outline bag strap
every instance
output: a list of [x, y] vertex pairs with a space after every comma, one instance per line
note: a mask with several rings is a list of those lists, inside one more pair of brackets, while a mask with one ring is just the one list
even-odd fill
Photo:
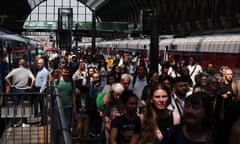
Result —
[[190, 75], [191, 77], [194, 72], [195, 72], [197, 65], [195, 65], [193, 70]]

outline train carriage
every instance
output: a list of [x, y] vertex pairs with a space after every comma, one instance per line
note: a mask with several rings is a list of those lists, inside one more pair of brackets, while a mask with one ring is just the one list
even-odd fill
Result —
[[[189, 56], [193, 56], [197, 57], [202, 66], [204, 67], [209, 63], [210, 63], [214, 64], [215, 68], [218, 72], [221, 66], [227, 66], [232, 67], [236, 74], [239, 74], [239, 72], [240, 56], [239, 58], [240, 50], [240, 35], [213, 35], [211, 36], [189, 37], [183, 38], [179, 38], [173, 39], [163, 40], [159, 43], [160, 45], [160, 53], [163, 53], [164, 50], [163, 47], [169, 46], [168, 53], [168, 54], [172, 54], [176, 57], [175, 58], [181, 61], [186, 61]], [[168, 43], [171, 41], [172, 41], [172, 43]]]
[[[217, 70], [218, 72], [221, 66], [228, 66], [233, 68], [234, 72], [239, 75], [240, 73], [239, 65], [240, 65], [240, 34], [217, 34], [215, 35], [208, 35], [194, 36], [175, 38], [173, 36], [163, 37], [160, 36], [159, 41], [159, 53], [158, 55], [161, 61], [167, 60], [169, 54], [174, 55], [175, 59], [182, 62], [186, 62], [189, 56], [195, 56], [199, 61], [203, 68], [209, 63], [214, 64], [216, 72]], [[149, 55], [150, 45], [150, 41], [149, 37], [144, 39], [120, 40], [107, 41], [103, 42], [108, 44], [104, 46], [100, 46], [102, 42], [97, 43], [99, 48], [107, 49], [113, 51], [111, 54], [113, 56], [118, 52], [127, 52], [131, 54], [137, 54], [141, 53], [145, 56]]]
[[[23, 58], [29, 60], [29, 64], [32, 59], [35, 59], [35, 56], [38, 52], [40, 55], [42, 48], [41, 44], [39, 41], [21, 36], [21, 35], [11, 33], [11, 32], [0, 29], [0, 46], [1, 54], [5, 53], [6, 55], [7, 53], [7, 61], [12, 65], [9, 65], [9, 69], [13, 68], [18, 66], [18, 63], [19, 59]], [[6, 56], [5, 54], [4, 56]]]

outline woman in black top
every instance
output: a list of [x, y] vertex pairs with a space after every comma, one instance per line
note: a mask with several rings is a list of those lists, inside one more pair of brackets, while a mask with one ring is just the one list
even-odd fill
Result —
[[141, 122], [141, 133], [139, 134], [135, 133], [132, 140], [132, 143], [141, 144], [151, 143], [160, 142], [168, 129], [172, 127], [174, 125], [180, 124], [180, 115], [177, 113], [173, 111], [167, 109], [167, 107], [170, 102], [170, 96], [169, 92], [162, 88], [163, 87], [159, 85], [152, 89], [151, 96], [147, 101], [147, 103], [143, 110], [143, 112], [140, 116]]
[[221, 119], [220, 119], [222, 107], [223, 98], [218, 94], [219, 84], [218, 80], [215, 76], [211, 76], [207, 79], [206, 89], [206, 93], [210, 98], [211, 106], [212, 110], [212, 114], [214, 116], [212, 116], [214, 128], [215, 127], [221, 126]]
[[110, 143], [113, 144], [126, 144], [130, 143], [132, 136], [135, 131], [140, 131], [140, 119], [137, 114], [138, 97], [136, 95], [129, 91], [126, 91], [122, 94], [125, 95], [126, 99], [123, 100], [123, 104], [126, 112], [120, 116], [118, 116], [113, 120], [112, 120], [111, 124]]

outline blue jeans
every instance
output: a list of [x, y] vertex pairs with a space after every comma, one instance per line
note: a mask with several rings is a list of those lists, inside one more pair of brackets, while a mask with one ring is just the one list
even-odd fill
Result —
[[[15, 110], [19, 104], [22, 103], [26, 96], [27, 95], [22, 95], [26, 93], [27, 94], [26, 90], [25, 89], [21, 89], [13, 88], [14, 89], [10, 92], [13, 93], [13, 105]], [[27, 119], [26, 118], [22, 118], [22, 122], [25, 123], [27, 122]]]
[[66, 122], [67, 128], [69, 128], [70, 131], [72, 124], [72, 113], [73, 109], [71, 108], [65, 108], [63, 109], [64, 113]]
[[20, 95], [26, 93], [26, 90], [25, 89], [21, 89], [13, 88], [14, 89], [10, 92], [14, 93], [13, 98], [13, 104], [14, 106], [18, 106], [20, 103], [21, 102], [23, 101], [25, 96], [24, 95]]

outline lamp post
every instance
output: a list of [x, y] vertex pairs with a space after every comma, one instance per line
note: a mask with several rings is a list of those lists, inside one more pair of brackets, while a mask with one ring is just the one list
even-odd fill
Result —
[[95, 54], [96, 46], [95, 41], [96, 43], [96, 17], [95, 10], [92, 10], [92, 28], [91, 33], [92, 31], [91, 35], [92, 33], [92, 55]]
[[159, 37], [158, 21], [157, 11], [155, 10], [153, 10], [153, 14], [151, 15], [150, 22], [151, 29], [149, 30], [151, 30], [150, 37], [150, 70], [154, 71], [158, 71], [158, 56], [159, 50], [158, 52], [159, 46], [159, 40], [158, 35]]
[[158, 35], [159, 37], [159, 31], [158, 18], [157, 11], [154, 9], [146, 9], [140, 12], [142, 17], [141, 16], [142, 26], [142, 34], [145, 35], [150, 35], [150, 55], [149, 53], [150, 61], [150, 70], [154, 71], [158, 71], [158, 58], [159, 40]]

